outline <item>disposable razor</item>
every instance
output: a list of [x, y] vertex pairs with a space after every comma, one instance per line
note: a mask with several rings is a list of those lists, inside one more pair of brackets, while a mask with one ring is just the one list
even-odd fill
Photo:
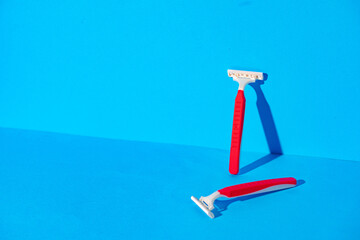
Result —
[[239, 84], [238, 92], [235, 101], [235, 106], [233, 120], [232, 137], [231, 141], [230, 156], [229, 172], [234, 175], [238, 174], [239, 170], [239, 163], [241, 142], [242, 136], [244, 119], [245, 109], [245, 102], [246, 102], [244, 94], [244, 90], [245, 86], [249, 83], [255, 82], [257, 80], [264, 80], [263, 73], [259, 72], [255, 72], [234, 70], [228, 70], [228, 76], [233, 78], [233, 80], [238, 82]]
[[204, 197], [203, 196], [198, 199], [192, 195], [191, 199], [211, 218], [215, 217], [212, 211], [214, 208], [214, 201], [218, 198], [223, 197], [232, 198], [257, 194], [271, 192], [285, 189], [293, 187], [297, 185], [297, 179], [290, 177], [285, 178], [281, 178], [265, 180], [258, 181], [247, 183], [240, 184], [226, 187], [215, 192], [208, 196]]

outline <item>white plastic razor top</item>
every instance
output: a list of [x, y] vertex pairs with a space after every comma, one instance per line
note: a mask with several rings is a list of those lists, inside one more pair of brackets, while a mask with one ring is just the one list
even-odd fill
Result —
[[249, 83], [254, 82], [257, 80], [264, 80], [264, 76], [262, 72], [253, 72], [249, 71], [233, 70], [229, 69], [228, 72], [228, 76], [233, 78], [233, 80], [238, 82], [239, 84], [239, 90], [244, 90], [245, 86]]
[[193, 196], [191, 196], [191, 200], [195, 202], [210, 218], [214, 218], [214, 214], [201, 202], [195, 197]]

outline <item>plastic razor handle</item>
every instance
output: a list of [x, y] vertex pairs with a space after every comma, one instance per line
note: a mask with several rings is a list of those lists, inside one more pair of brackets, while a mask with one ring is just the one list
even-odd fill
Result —
[[238, 92], [235, 101], [235, 105], [233, 121], [232, 135], [230, 153], [230, 157], [229, 172], [232, 174], [238, 174], [239, 170], [239, 164], [240, 150], [242, 135], [244, 119], [245, 109], [245, 102], [246, 102], [243, 90], [238, 90]]
[[282, 178], [265, 180], [247, 183], [230, 186], [217, 191], [222, 195], [230, 198], [255, 194], [270, 192], [284, 189], [289, 188], [296, 186], [297, 182], [295, 178], [289, 177], [285, 178]]

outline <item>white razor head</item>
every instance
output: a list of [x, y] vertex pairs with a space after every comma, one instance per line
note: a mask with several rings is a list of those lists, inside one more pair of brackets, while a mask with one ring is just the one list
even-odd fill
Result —
[[191, 195], [191, 200], [195, 202], [210, 218], [214, 218], [214, 214], [210, 211], [206, 205], [199, 201], [196, 197], [192, 196]]
[[238, 82], [239, 84], [239, 90], [244, 90], [245, 86], [249, 83], [253, 83], [257, 80], [264, 80], [264, 74], [261, 72], [242, 71], [238, 70], [230, 70], [229, 68], [228, 72], [228, 76], [233, 78], [233, 80]]
[[233, 78], [235, 81], [235, 78], [246, 78], [254, 80], [264, 80], [264, 74], [261, 72], [244, 71], [238, 70], [233, 70], [229, 69], [228, 72], [228, 76]]

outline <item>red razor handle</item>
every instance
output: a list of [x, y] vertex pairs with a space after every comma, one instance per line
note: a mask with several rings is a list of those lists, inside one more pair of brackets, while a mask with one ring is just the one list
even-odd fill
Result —
[[240, 184], [232, 186], [231, 186], [218, 190], [218, 192], [222, 195], [230, 198], [235, 197], [250, 195], [254, 194], [270, 192], [289, 188], [294, 187], [295, 187], [297, 183], [297, 179], [290, 177], [285, 178], [272, 179]]
[[234, 175], [238, 174], [239, 170], [239, 164], [240, 150], [242, 135], [244, 119], [245, 109], [245, 102], [246, 102], [243, 90], [238, 90], [238, 92], [235, 101], [235, 105], [233, 121], [232, 136], [231, 142], [230, 157], [229, 172]]

